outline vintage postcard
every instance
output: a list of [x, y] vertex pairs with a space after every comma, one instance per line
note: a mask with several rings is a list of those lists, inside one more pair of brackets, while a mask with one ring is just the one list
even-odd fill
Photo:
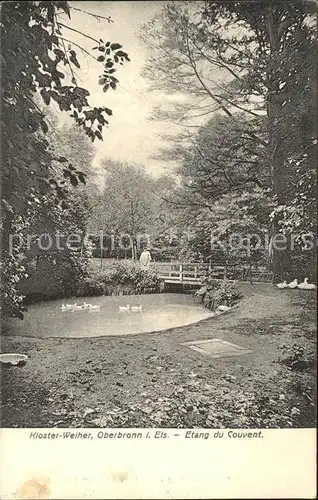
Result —
[[0, 495], [1, 499], [135, 499], [316, 498], [316, 393], [317, 109], [317, 0], [205, 0], [201, 1], [7, 1], [1, 3], [1, 339], [0, 362], [1, 372]]

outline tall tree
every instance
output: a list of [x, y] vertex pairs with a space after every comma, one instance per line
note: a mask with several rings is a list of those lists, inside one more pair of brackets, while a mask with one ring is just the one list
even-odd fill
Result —
[[[90, 255], [88, 242], [85, 235], [96, 188], [91, 171], [91, 165], [94, 155], [93, 147], [86, 133], [74, 124], [69, 127], [65, 126], [59, 127], [58, 115], [52, 111], [47, 110], [46, 114], [49, 125], [49, 141], [52, 154], [58, 153], [62, 157], [68, 160], [68, 170], [61, 171], [57, 165], [51, 172], [52, 180], [64, 188], [61, 194], [61, 205], [57, 205], [53, 196], [45, 191], [30, 204], [28, 211], [24, 215], [24, 219], [28, 221], [28, 233], [39, 236], [43, 244], [40, 249], [35, 241], [35, 237], [32, 238], [32, 245], [24, 250], [23, 260], [28, 276], [18, 284], [18, 289], [26, 295], [26, 300], [37, 300], [42, 297], [55, 297], [76, 292], [79, 288], [86, 271], [87, 259]], [[86, 183], [74, 186], [68, 180], [70, 171], [85, 175]], [[81, 144], [81, 155], [78, 154], [78, 144]]]
[[44, 113], [37, 104], [35, 94], [39, 95], [46, 105], [52, 100], [57, 103], [61, 111], [69, 112], [77, 124], [94, 141], [96, 137], [101, 141], [103, 127], [107, 124], [112, 111], [106, 107], [91, 107], [88, 100], [89, 92], [77, 85], [74, 70], [80, 67], [75, 48], [79, 46], [64, 35], [64, 31], [80, 33], [94, 43], [99, 55], [94, 60], [103, 68], [99, 83], [105, 92], [116, 87], [117, 79], [114, 75], [118, 65], [130, 59], [120, 44], [99, 40], [72, 27], [71, 19], [71, 7], [67, 2], [61, 1], [39, 2], [28, 1], [24, 2], [6, 2], [1, 5], [1, 13], [0, 34], [2, 47], [1, 60], [1, 106], [2, 110], [1, 127], [2, 179], [2, 243], [1, 247], [2, 275], [1, 279], [3, 306], [5, 312], [22, 317], [21, 308], [23, 298], [17, 289], [17, 284], [26, 272], [19, 259], [19, 247], [9, 248], [9, 235], [16, 232], [27, 233], [28, 223], [25, 216], [30, 205], [45, 193], [54, 198], [57, 205], [62, 206], [65, 195], [65, 185], [53, 178], [57, 165], [61, 164], [61, 173], [74, 185], [86, 181], [81, 172], [71, 169], [66, 164], [66, 159], [49, 151], [48, 129]]
[[[261, 236], [264, 244], [264, 232], [268, 227], [268, 219], [274, 205], [270, 195], [270, 171], [268, 159], [263, 157], [263, 148], [253, 148], [245, 134], [246, 120], [244, 116], [236, 116], [235, 124], [222, 115], [217, 115], [201, 127], [186, 147], [177, 146], [174, 157], [179, 160], [180, 166], [177, 171], [180, 177], [180, 184], [170, 195], [170, 204], [174, 209], [175, 223], [185, 231], [188, 227], [189, 243], [196, 253], [206, 257], [211, 253], [211, 247], [216, 247], [217, 240], [223, 246], [232, 233], [247, 233]], [[245, 251], [250, 252], [250, 248], [245, 245]], [[262, 132], [258, 124], [258, 133]], [[238, 245], [233, 241], [233, 246]]]
[[[174, 2], [163, 8], [162, 15], [149, 24], [145, 31], [145, 35], [153, 49], [148, 68], [148, 75], [156, 87], [168, 86], [172, 89], [193, 94], [195, 105], [204, 115], [221, 109], [232, 123], [236, 121], [235, 109], [256, 118], [264, 115], [266, 122], [266, 134], [265, 139], [247, 125], [245, 132], [255, 144], [264, 146], [271, 171], [271, 186], [278, 207], [291, 203], [294, 196], [292, 187], [297, 173], [293, 167], [293, 161], [310, 151], [315, 138], [315, 121], [307, 118], [308, 110], [317, 113], [313, 108], [316, 98], [316, 35], [314, 11], [316, 7], [313, 2], [297, 1], [274, 2], [269, 0], [244, 2], [217, 1], [197, 2]], [[273, 267], [275, 275], [283, 273], [286, 260], [284, 252], [274, 250]], [[279, 219], [272, 217], [272, 237], [279, 231]], [[307, 119], [306, 134], [302, 133]]]
[[96, 231], [102, 231], [109, 234], [113, 233], [119, 241], [131, 251], [131, 255], [134, 260], [137, 258], [138, 235], [147, 234], [154, 218], [153, 205], [154, 194], [153, 193], [153, 179], [140, 168], [115, 162], [108, 161], [104, 161], [103, 165], [105, 174], [105, 187], [103, 193], [100, 198], [100, 202], [95, 208], [91, 223], [91, 227]]
[[[108, 248], [113, 245], [113, 255], [120, 257], [130, 254], [135, 260], [141, 247], [145, 245], [151, 245], [153, 257], [157, 259], [161, 259], [168, 256], [172, 242], [175, 238], [176, 231], [173, 214], [167, 201], [175, 185], [175, 178], [169, 175], [163, 175], [157, 178], [149, 174], [141, 167], [105, 160], [103, 164], [105, 173], [105, 186], [102, 193], [98, 197], [94, 205], [89, 225], [90, 232], [97, 235], [101, 230], [108, 239]], [[122, 247], [127, 246], [126, 253], [117, 246], [121, 241]]]

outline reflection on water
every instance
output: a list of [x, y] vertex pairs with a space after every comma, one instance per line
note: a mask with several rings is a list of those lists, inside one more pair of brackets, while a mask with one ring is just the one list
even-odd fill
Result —
[[[211, 316], [211, 312], [186, 295], [178, 294], [150, 294], [152, 295], [109, 297], [85, 297], [81, 299], [77, 298], [68, 302], [80, 305], [85, 301], [93, 305], [100, 305], [100, 311], [93, 314], [87, 311], [62, 312], [61, 305], [67, 303], [65, 299], [52, 301], [37, 305], [30, 306], [24, 320], [12, 320], [6, 333], [13, 335], [20, 335], [38, 337], [89, 337], [115, 335], [132, 334], [159, 331], [179, 326], [190, 324]], [[142, 312], [121, 312], [118, 307], [128, 305], [135, 306], [142, 305]]]

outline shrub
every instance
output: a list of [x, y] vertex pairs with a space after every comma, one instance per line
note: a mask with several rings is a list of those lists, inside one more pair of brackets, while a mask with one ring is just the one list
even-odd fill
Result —
[[97, 296], [104, 295], [105, 293], [105, 288], [102, 282], [99, 281], [94, 278], [96, 277], [89, 277], [85, 279], [83, 290], [83, 295], [88, 296]]
[[219, 281], [220, 280], [211, 279], [207, 279], [206, 284], [206, 288], [208, 292], [220, 289], [222, 285], [223, 282]]
[[81, 291], [86, 274], [87, 260], [71, 253], [64, 255], [48, 255], [44, 254], [38, 259], [36, 263], [31, 261], [27, 268], [28, 276], [20, 280], [18, 287], [20, 293], [24, 295], [24, 304], [28, 304], [42, 300], [50, 300], [62, 297], [69, 297], [75, 295]]
[[310, 342], [306, 339], [300, 339], [289, 345], [283, 344], [278, 347], [282, 353], [282, 356], [280, 356], [279, 361], [293, 371], [301, 372], [310, 370], [314, 369], [316, 361], [315, 351], [315, 347], [314, 343]]
[[109, 295], [120, 292], [133, 294], [134, 293], [147, 293], [159, 291], [159, 285], [160, 281], [157, 274], [153, 270], [141, 268], [139, 264], [132, 261], [125, 260], [113, 263], [103, 270], [94, 271], [85, 281], [84, 295]]
[[209, 280], [206, 284], [206, 292], [203, 299], [203, 302], [206, 307], [212, 310], [216, 310], [219, 305], [226, 305], [230, 307], [235, 306], [242, 297], [241, 292], [237, 289], [236, 285], [225, 280], [226, 281]]
[[301, 337], [296, 340], [277, 346], [281, 353], [278, 360], [281, 364], [287, 367], [288, 371], [288, 378], [292, 381], [291, 385], [297, 404], [301, 411], [301, 427], [311, 427], [316, 420], [316, 400], [317, 396], [316, 385], [316, 341], [311, 341], [305, 337]]

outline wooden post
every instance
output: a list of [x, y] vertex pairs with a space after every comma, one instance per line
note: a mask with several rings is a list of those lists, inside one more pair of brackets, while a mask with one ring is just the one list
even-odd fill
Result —
[[271, 274], [271, 283], [274, 284], [275, 284], [275, 275], [273, 271]]
[[195, 266], [195, 276], [194, 276], [196, 280], [197, 276], [197, 266]]
[[251, 285], [252, 283], [252, 270], [251, 261], [249, 261], [249, 281]]
[[183, 280], [183, 266], [181, 263], [179, 266], [180, 280], [181, 284]]

